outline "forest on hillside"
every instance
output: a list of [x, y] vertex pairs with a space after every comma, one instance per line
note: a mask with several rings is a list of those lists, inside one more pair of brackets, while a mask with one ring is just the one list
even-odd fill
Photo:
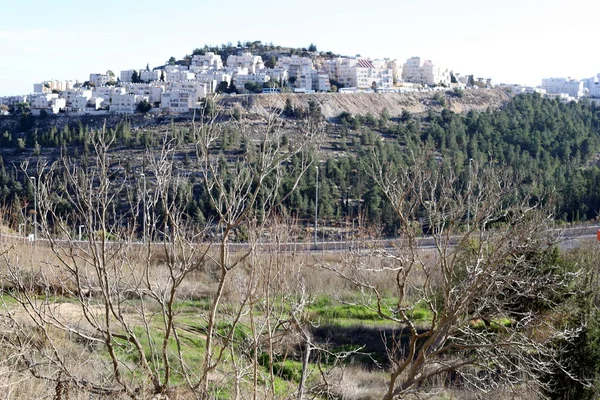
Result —
[[[381, 191], [373, 182], [368, 166], [375, 159], [384, 159], [389, 165], [402, 166], [411, 154], [427, 151], [435, 154], [438, 160], [466, 183], [471, 168], [500, 167], [516, 171], [523, 192], [553, 204], [556, 219], [569, 222], [595, 220], [600, 209], [600, 108], [593, 103], [583, 102], [562, 103], [535, 95], [520, 95], [500, 110], [459, 114], [446, 110], [419, 115], [404, 113], [398, 118], [392, 118], [385, 111], [378, 115], [354, 115], [343, 113], [333, 121], [324, 123], [317, 103], [310, 103], [308, 110], [293, 110], [287, 105], [279, 114], [282, 121], [303, 121], [307, 119], [322, 124], [325, 137], [320, 145], [310, 150], [318, 153], [318, 217], [324, 225], [338, 226], [360, 220], [363, 225], [372, 227], [379, 234], [393, 237], [399, 226], [399, 221], [384, 200]], [[32, 208], [33, 184], [15, 167], [28, 158], [30, 167], [40, 160], [51, 160], [61, 153], [81, 160], [85, 166], [90, 153], [90, 129], [80, 124], [59, 129], [55, 127], [46, 130], [30, 129], [23, 134], [6, 131], [0, 137], [3, 156], [0, 160], [0, 203], [9, 209], [22, 208], [23, 200], [28, 199], [28, 207]], [[166, 134], [180, 145], [180, 170], [190, 178], [186, 187], [178, 189], [191, 195], [188, 207], [189, 217], [201, 221], [215, 217], [215, 210], [210, 207], [207, 193], [201, 182], [201, 171], [195, 167], [192, 129], [174, 125]], [[119, 163], [126, 173], [139, 173], [143, 168], [130, 153], [154, 148], [161, 143], [160, 134], [147, 130], [132, 130], [126, 119], [109, 133], [115, 152], [122, 153]], [[317, 170], [313, 167], [300, 176], [296, 190], [280, 204], [280, 211], [310, 224], [314, 216], [317, 185]], [[232, 115], [220, 115], [216, 122], [224, 126], [223, 140], [213, 144], [225, 163], [249, 150], [249, 138], [236, 128], [242, 114], [237, 108]], [[289, 185], [296, 180], [295, 163], [307, 154], [299, 154], [289, 163], [284, 185]], [[294, 129], [287, 129], [282, 138], [282, 146], [294, 139]]]

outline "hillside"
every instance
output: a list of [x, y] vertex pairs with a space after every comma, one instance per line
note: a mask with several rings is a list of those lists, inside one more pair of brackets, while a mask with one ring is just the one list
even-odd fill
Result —
[[248, 112], [264, 116], [275, 108], [283, 109], [288, 98], [294, 107], [308, 108], [308, 103], [311, 99], [317, 101], [325, 118], [335, 118], [345, 111], [354, 114], [364, 115], [370, 113], [377, 116], [385, 109], [391, 117], [400, 116], [404, 110], [414, 114], [426, 113], [429, 108], [435, 111], [441, 111], [443, 107], [437, 97], [443, 93], [447, 108], [456, 113], [465, 113], [471, 110], [479, 111], [500, 108], [510, 100], [510, 96], [505, 91], [494, 89], [465, 90], [460, 98], [451, 91], [443, 92], [384, 93], [354, 93], [350, 94], [332, 93], [263, 95], [243, 96], [224, 96], [222, 100], [224, 107], [231, 109], [237, 106], [246, 108]]

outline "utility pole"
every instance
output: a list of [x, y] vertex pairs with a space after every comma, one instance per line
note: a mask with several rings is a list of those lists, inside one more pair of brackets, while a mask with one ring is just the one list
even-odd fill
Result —
[[37, 240], [37, 181], [35, 177], [31, 177], [29, 178], [33, 181], [34, 191], [34, 241]]
[[467, 216], [467, 230], [469, 233], [470, 229], [470, 221], [471, 215], [470, 211], [471, 207], [471, 187], [472, 167], [472, 163], [473, 159], [471, 157], [469, 160], [469, 164], [468, 185], [468, 197], [467, 201], [468, 205]]
[[146, 180], [145, 173], [143, 172], [139, 175], [142, 177], [143, 181], [143, 231], [142, 240], [144, 244], [146, 241]]
[[320, 167], [316, 166], [316, 176], [315, 197], [315, 209], [314, 230], [314, 243], [316, 249], [317, 243], [317, 238], [318, 218], [318, 188], [319, 172], [319, 168]]

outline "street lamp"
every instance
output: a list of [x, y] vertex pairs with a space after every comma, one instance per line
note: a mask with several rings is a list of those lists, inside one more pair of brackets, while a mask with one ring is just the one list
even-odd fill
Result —
[[143, 233], [142, 240], [144, 244], [146, 241], [146, 180], [145, 173], [143, 172], [139, 175], [142, 177], [143, 181]]
[[37, 238], [37, 181], [35, 177], [31, 177], [29, 178], [33, 181], [34, 189], [34, 242]]
[[316, 177], [315, 198], [315, 209], [314, 230], [314, 244], [316, 249], [317, 243], [317, 236], [318, 220], [317, 222], [318, 216], [318, 189], [319, 169], [317, 165], [316, 168]]

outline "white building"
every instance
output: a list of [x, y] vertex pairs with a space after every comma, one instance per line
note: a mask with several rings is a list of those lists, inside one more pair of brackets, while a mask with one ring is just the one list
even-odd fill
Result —
[[71, 113], [85, 113], [88, 105], [88, 102], [91, 98], [91, 96], [84, 95], [83, 93], [79, 92], [78, 94], [72, 97], [67, 102], [67, 111]]
[[[93, 91], [90, 89], [83, 90], [79, 89], [70, 89], [72, 90], [67, 90], [61, 93], [61, 98], [65, 98], [68, 107], [72, 107], [72, 103], [73, 99], [81, 97], [85, 98], [85, 101], [89, 100], [93, 95]], [[77, 100], [80, 101], [82, 100]]]
[[191, 72], [187, 70], [174, 70], [172, 71], [167, 71], [166, 74], [165, 79], [170, 82], [179, 81], [192, 80], [196, 77], [195, 73]]
[[54, 93], [50, 93], [48, 94], [42, 94], [32, 97], [30, 105], [31, 107], [31, 113], [34, 115], [40, 115], [42, 111], [53, 114], [58, 114], [61, 109], [65, 109], [66, 105], [66, 100], [62, 98], [59, 98], [59, 95]]
[[358, 58], [339, 58], [332, 60], [328, 60], [323, 66], [329, 77], [345, 87], [353, 87], [361, 89], [368, 89], [372, 88], [379, 89], [389, 89], [393, 87], [394, 81], [394, 74], [393, 69], [389, 68], [388, 62], [381, 60], [374, 60]]
[[120, 81], [123, 83], [127, 83], [131, 82], [131, 78], [135, 70], [125, 70], [120, 72]]
[[114, 94], [111, 99], [111, 103], [109, 109], [110, 113], [125, 114], [133, 114], [136, 109], [136, 105], [143, 100], [147, 101], [147, 97], [141, 96], [135, 96], [137, 95], [126, 93], [128, 94]]
[[406, 82], [421, 84], [430, 86], [439, 85], [444, 85], [449, 86], [451, 82], [450, 69], [440, 67], [434, 64], [429, 60], [421, 61], [420, 57], [412, 57], [407, 60], [402, 69], [402, 79]]
[[439, 67], [434, 64], [429, 60], [425, 60], [421, 68], [421, 77], [422, 83], [429, 86], [440, 85], [450, 85], [451, 81], [450, 71], [446, 68]]
[[208, 52], [204, 55], [194, 55], [192, 58], [192, 66], [202, 69], [211, 70], [219, 70], [223, 68], [223, 62], [221, 56], [215, 54], [211, 52]]
[[45, 93], [60, 92], [72, 89], [75, 83], [74, 81], [67, 80], [63, 81], [55, 80], [49, 80], [51, 81], [46, 81], [39, 83], [33, 84], [33, 93]]
[[312, 90], [320, 92], [327, 92], [331, 91], [331, 86], [329, 76], [327, 73], [313, 70], [312, 77], [312, 81], [313, 85]]
[[150, 103], [154, 104], [161, 101], [161, 95], [165, 90], [166, 84], [155, 82], [153, 83], [130, 83], [125, 86], [127, 94], [132, 94], [140, 96], [144, 96], [148, 97]]
[[584, 85], [583, 81], [569, 78], [547, 78], [542, 80], [542, 88], [545, 89], [548, 94], [566, 94], [576, 99], [581, 98], [584, 94]]
[[171, 91], [178, 91], [176, 92], [184, 91], [188, 92], [192, 94], [192, 101], [196, 102], [205, 97], [209, 92], [209, 83], [197, 80], [190, 80], [186, 81], [180, 81], [174, 82], [169, 85]]
[[89, 81], [89, 82], [97, 87], [99, 86], [103, 86], [108, 84], [114, 82], [114, 78], [106, 74], [100, 74], [92, 73], [94, 74], [90, 74]]
[[166, 112], [177, 113], [181, 113], [188, 112], [192, 109], [196, 108], [197, 103], [194, 98], [194, 94], [190, 92], [186, 91], [178, 91], [174, 90], [162, 93], [161, 104], [161, 109]]
[[29, 96], [25, 95], [19, 95], [17, 96], [8, 96], [0, 97], [0, 104], [9, 106], [12, 105], [19, 103], [27, 103], [29, 100]]
[[159, 81], [161, 77], [162, 71], [163, 70], [147, 70], [145, 69], [140, 71], [139, 76], [140, 74], [140, 80], [144, 82], [148, 82]]
[[270, 76], [264, 73], [257, 74], [239, 74], [234, 77], [234, 83], [237, 90], [241, 93], [246, 93], [245, 84], [249, 82], [256, 83], [262, 85], [270, 80]]
[[253, 74], [260, 70], [264, 68], [264, 63], [261, 56], [255, 56], [248, 52], [246, 52], [239, 56], [234, 55], [230, 55], [227, 59], [227, 67], [232, 68], [247, 68], [249, 74]]

